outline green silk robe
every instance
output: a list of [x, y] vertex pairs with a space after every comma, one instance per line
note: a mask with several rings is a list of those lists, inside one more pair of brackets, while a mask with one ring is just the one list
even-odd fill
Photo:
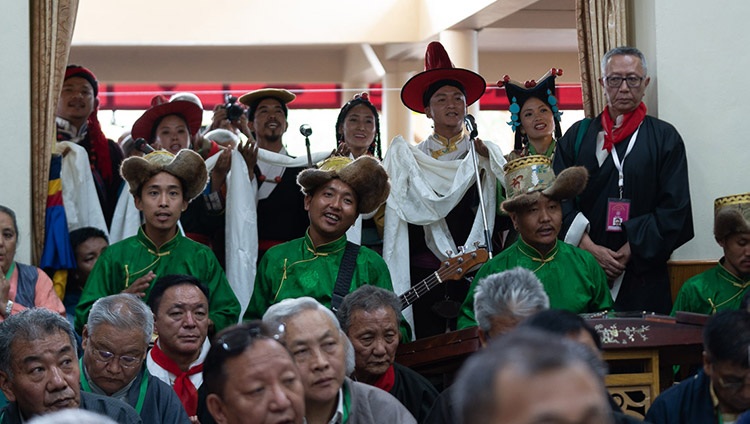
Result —
[[463, 303], [458, 318], [458, 328], [461, 329], [476, 325], [473, 306], [475, 288], [478, 281], [488, 275], [511, 269], [519, 266], [532, 270], [542, 283], [549, 298], [551, 308], [567, 310], [576, 313], [595, 312], [612, 309], [613, 303], [605, 273], [591, 254], [579, 248], [558, 240], [555, 247], [545, 256], [520, 239], [483, 265], [475, 276], [466, 298]]
[[[246, 311], [242, 320], [260, 319], [268, 307], [284, 299], [305, 296], [313, 297], [325, 306], [330, 308], [333, 291], [347, 241], [345, 235], [330, 243], [315, 247], [307, 234], [303, 237], [273, 247], [267, 251], [259, 263], [256, 275], [253, 293]], [[350, 289], [351, 292], [365, 283], [393, 291], [392, 284], [388, 268], [382, 257], [369, 248], [360, 247]]]
[[[83, 289], [76, 311], [75, 326], [79, 334], [86, 323], [91, 306], [99, 298], [121, 292], [136, 280], [151, 271], [155, 273], [157, 278], [171, 274], [187, 274], [195, 277], [207, 286], [210, 294], [209, 303], [209, 316], [218, 331], [238, 322], [240, 311], [240, 305], [227, 279], [224, 271], [210, 248], [187, 238], [178, 233], [169, 241], [158, 249], [140, 228], [137, 235], [109, 246], [98, 259]], [[151, 290], [150, 286], [143, 300], [147, 300]]]
[[731, 273], [722, 265], [723, 257], [717, 266], [687, 280], [680, 289], [671, 313], [673, 317], [677, 311], [683, 311], [707, 314], [715, 314], [718, 310], [739, 309], [742, 298], [750, 286], [750, 280], [744, 281]]

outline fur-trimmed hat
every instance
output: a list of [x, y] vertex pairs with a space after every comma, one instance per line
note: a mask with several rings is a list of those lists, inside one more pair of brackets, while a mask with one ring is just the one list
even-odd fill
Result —
[[714, 202], [714, 211], [715, 215], [714, 228], [714, 236], [717, 241], [722, 241], [728, 236], [735, 233], [746, 233], [750, 232], [750, 193], [744, 193], [717, 198]]
[[390, 192], [390, 185], [386, 171], [377, 160], [369, 156], [361, 156], [353, 161], [347, 157], [335, 156], [324, 161], [320, 164], [318, 169], [306, 169], [299, 173], [297, 182], [305, 195], [312, 195], [318, 187], [336, 178], [348, 185], [356, 192], [358, 200], [357, 209], [359, 214], [372, 212], [385, 202]]
[[141, 196], [139, 192], [145, 182], [160, 172], [166, 172], [176, 177], [184, 184], [183, 191], [183, 197], [190, 201], [202, 193], [207, 183], [208, 177], [206, 166], [201, 156], [192, 150], [182, 149], [175, 155], [167, 151], [161, 150], [151, 153], [143, 157], [132, 157], [125, 159], [122, 163], [120, 170], [122, 177], [128, 182], [131, 194], [137, 197]]
[[434, 41], [428, 45], [425, 56], [425, 70], [415, 75], [406, 82], [401, 91], [401, 99], [403, 104], [410, 109], [419, 113], [425, 113], [425, 107], [434, 92], [444, 85], [456, 86], [464, 93], [467, 106], [473, 104], [484, 94], [486, 87], [486, 81], [479, 74], [467, 69], [454, 67], [445, 49], [440, 42]]
[[504, 167], [506, 187], [508, 198], [500, 205], [505, 212], [516, 212], [526, 208], [536, 203], [542, 195], [558, 201], [575, 197], [582, 192], [586, 185], [588, 178], [588, 172], [585, 167], [579, 166], [565, 169], [556, 177], [553, 170], [550, 158], [540, 155], [534, 155], [517, 159], [507, 163]]

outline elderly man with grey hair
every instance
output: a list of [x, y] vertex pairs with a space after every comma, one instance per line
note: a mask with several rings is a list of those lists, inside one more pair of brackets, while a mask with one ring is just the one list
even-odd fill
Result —
[[272, 324], [283, 324], [285, 329], [282, 341], [291, 353], [299, 369], [305, 391], [306, 424], [319, 424], [352, 422], [368, 424], [417, 423], [406, 408], [387, 392], [365, 384], [353, 381], [346, 376], [354, 370], [354, 352], [351, 344], [342, 330], [336, 316], [327, 308], [311, 297], [301, 297], [293, 299], [286, 299], [268, 308], [263, 317], [263, 321]]
[[81, 370], [80, 383], [83, 391], [111, 397], [124, 401], [134, 408], [140, 415], [144, 422], [177, 423], [189, 422], [188, 416], [174, 390], [164, 382], [147, 372], [144, 361], [154, 326], [154, 319], [151, 310], [140, 298], [132, 294], [122, 293], [101, 298], [94, 303], [82, 333], [84, 354], [81, 360]]
[[456, 407], [454, 421], [466, 424], [555, 422], [613, 424], [612, 412], [607, 401], [603, 378], [605, 367], [591, 349], [563, 337], [532, 329], [525, 328], [511, 332], [490, 343], [487, 348], [469, 358], [459, 372], [452, 393]]
[[549, 309], [549, 299], [539, 278], [530, 270], [521, 267], [517, 267], [506, 271], [489, 275], [479, 281], [474, 294], [474, 312], [479, 328], [479, 338], [484, 346], [489, 339], [505, 333], [513, 329], [523, 320], [540, 311]]
[[[510, 331], [517, 326], [520, 322], [538, 312], [549, 308], [549, 299], [540, 280], [532, 271], [522, 267], [518, 267], [505, 271], [488, 275], [478, 281], [475, 289], [473, 307], [478, 326], [478, 333], [481, 345], [486, 346], [489, 340], [496, 338]], [[452, 386], [442, 392], [429, 413], [427, 422], [431, 424], [454, 424], [454, 406], [451, 392], [456, 389]]]
[[399, 316], [401, 309], [401, 301], [395, 293], [372, 285], [364, 285], [345, 296], [337, 312], [342, 329], [353, 345], [355, 356], [355, 368], [352, 379], [377, 387], [390, 393], [404, 405], [420, 423], [424, 421], [428, 413], [439, 393], [429, 381], [416, 372], [395, 362], [396, 351], [399, 344]]
[[34, 417], [65, 409], [79, 408], [103, 414], [120, 423], [142, 423], [141, 419], [134, 409], [123, 402], [116, 399], [80, 391], [79, 370], [75, 335], [69, 322], [62, 316], [46, 309], [34, 309], [25, 310], [8, 318], [0, 327], [0, 386], [9, 403], [0, 413], [0, 424], [13, 424], [26, 422]]
[[605, 109], [595, 119], [586, 118], [572, 125], [557, 142], [554, 158], [555, 174], [569, 167], [584, 166], [589, 170], [590, 178], [584, 190], [575, 201], [562, 203], [563, 224], [560, 234], [565, 241], [592, 253], [613, 287], [614, 309], [620, 311], [651, 311], [668, 315], [672, 308], [670, 284], [667, 262], [674, 251], [694, 236], [686, 147], [678, 131], [669, 123], [648, 115], [643, 99], [650, 82], [645, 56], [638, 48], [623, 46], [611, 50], [602, 57], [600, 81], [607, 101]]

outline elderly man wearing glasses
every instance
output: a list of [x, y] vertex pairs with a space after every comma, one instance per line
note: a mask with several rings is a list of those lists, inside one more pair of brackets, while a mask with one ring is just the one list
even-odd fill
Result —
[[154, 324], [153, 315], [148, 306], [135, 295], [123, 293], [100, 298], [93, 305], [82, 334], [84, 352], [81, 362], [80, 382], [82, 391], [108, 396], [124, 401], [135, 409], [140, 415], [144, 423], [151, 422], [182, 424], [187, 422], [188, 417], [177, 396], [170, 386], [147, 372], [144, 362]]
[[605, 272], [611, 285], [616, 311], [645, 310], [668, 314], [671, 310], [671, 298], [667, 262], [672, 252], [694, 237], [685, 146], [679, 134], [671, 124], [646, 115], [646, 107], [642, 100], [650, 81], [644, 54], [633, 47], [618, 47], [606, 53], [602, 60], [602, 84], [608, 104], [598, 118], [581, 120], [572, 126], [558, 142], [554, 160], [555, 174], [571, 166], [585, 166], [590, 176], [588, 184], [576, 201], [563, 203], [563, 232], [565, 241], [591, 252]]

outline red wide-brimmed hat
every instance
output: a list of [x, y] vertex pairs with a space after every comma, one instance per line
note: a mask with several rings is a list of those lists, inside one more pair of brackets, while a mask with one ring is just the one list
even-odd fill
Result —
[[409, 79], [401, 90], [401, 98], [404, 105], [415, 112], [424, 113], [425, 106], [423, 96], [432, 84], [440, 81], [447, 80], [456, 82], [462, 86], [465, 92], [467, 106], [477, 101], [485, 93], [486, 83], [483, 77], [476, 73], [467, 69], [454, 67], [445, 49], [440, 42], [432, 42], [428, 45], [425, 57], [425, 70]]
[[162, 96], [157, 96], [152, 99], [152, 107], [145, 111], [143, 115], [134, 123], [131, 133], [133, 139], [143, 138], [149, 143], [154, 142], [151, 139], [154, 125], [162, 118], [169, 115], [178, 115], [184, 118], [191, 136], [197, 133], [202, 123], [203, 111], [196, 103], [186, 100], [177, 100], [169, 102]]

